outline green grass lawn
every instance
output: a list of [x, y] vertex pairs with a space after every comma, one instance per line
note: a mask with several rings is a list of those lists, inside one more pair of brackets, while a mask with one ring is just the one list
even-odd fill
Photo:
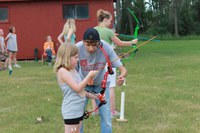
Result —
[[[200, 133], [200, 91], [199, 87], [200, 71], [200, 40], [180, 40], [178, 41], [170, 41], [152, 42], [140, 48], [137, 54], [130, 60], [124, 63], [128, 70], [128, 75], [126, 81], [127, 86], [116, 87], [116, 99], [117, 109], [120, 110], [120, 96], [122, 91], [126, 93], [125, 100], [125, 119], [129, 120], [126, 122], [118, 122], [113, 118], [113, 133], [196, 133]], [[52, 71], [53, 67], [43, 66], [41, 62], [18, 62], [23, 67], [19, 70], [14, 68], [13, 73], [10, 77], [7, 71], [0, 72], [0, 133], [64, 133], [64, 128], [60, 109], [62, 100], [62, 93], [57, 84], [55, 75]], [[91, 116], [90, 118], [84, 121], [85, 133], [100, 133], [100, 124], [98, 116]], [[39, 123], [36, 120], [37, 117], [44, 117], [43, 121]]]

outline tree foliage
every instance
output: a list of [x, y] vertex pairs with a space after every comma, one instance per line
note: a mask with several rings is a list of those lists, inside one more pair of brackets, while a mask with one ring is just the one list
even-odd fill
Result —
[[117, 26], [117, 30], [119, 33], [126, 34], [131, 34], [131, 36], [134, 32], [134, 29], [137, 23], [135, 21], [133, 17], [128, 11], [127, 8], [131, 9], [137, 17], [140, 23], [140, 28], [139, 32], [142, 33], [152, 35], [160, 35], [165, 34], [173, 35], [177, 37], [179, 36], [192, 35], [200, 35], [200, 0], [117, 0], [117, 20], [116, 22]]

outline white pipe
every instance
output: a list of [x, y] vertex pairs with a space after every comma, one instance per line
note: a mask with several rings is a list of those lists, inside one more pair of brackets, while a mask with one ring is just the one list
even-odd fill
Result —
[[125, 96], [125, 92], [121, 92], [121, 102], [120, 115], [120, 119], [124, 119], [124, 110]]
[[125, 92], [121, 92], [121, 101], [120, 114], [120, 119], [117, 119], [117, 121], [125, 122], [128, 120], [124, 119], [124, 117], [125, 103]]

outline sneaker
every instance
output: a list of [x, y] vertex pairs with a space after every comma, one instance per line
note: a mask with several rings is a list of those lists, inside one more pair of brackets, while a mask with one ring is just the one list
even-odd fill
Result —
[[14, 67], [19, 68], [20, 68], [22, 67], [17, 64], [15, 64]]
[[7, 68], [10, 70], [12, 70], [12, 67], [10, 66]]
[[113, 111], [111, 111], [111, 118], [113, 118], [119, 116], [120, 116], [120, 112], [118, 112], [115, 110]]
[[9, 75], [13, 74], [12, 73], [12, 69], [9, 69]]
[[12, 73], [12, 67], [10, 66], [8, 67], [9, 71], [9, 75], [13, 74]]

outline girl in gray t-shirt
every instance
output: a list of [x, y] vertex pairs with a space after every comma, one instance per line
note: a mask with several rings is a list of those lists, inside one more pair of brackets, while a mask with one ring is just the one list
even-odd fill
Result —
[[[8, 58], [7, 51], [4, 40], [4, 35], [3, 37], [4, 33], [3, 29], [0, 29], [0, 72], [1, 70], [5, 70], [7, 67], [8, 61], [8, 59], [7, 56]], [[3, 68], [2, 66], [2, 62], [1, 61], [5, 61], [4, 66]]]
[[84, 112], [85, 95], [86, 96], [95, 99], [99, 99], [97, 95], [92, 94], [85, 91], [84, 88], [87, 84], [89, 80], [93, 79], [98, 72], [98, 71], [94, 70], [90, 71], [87, 76], [83, 79], [82, 79], [80, 75], [76, 70], [75, 68], [79, 59], [78, 56], [79, 56], [79, 52], [78, 48], [74, 45], [71, 45], [67, 43], [63, 43], [59, 48], [57, 54], [56, 61], [54, 67], [54, 71], [56, 72], [57, 80], [58, 83], [63, 93], [63, 97], [62, 108], [61, 108], [65, 126], [65, 132], [79, 131], [82, 123]]
[[18, 49], [17, 42], [17, 36], [15, 32], [16, 32], [16, 30], [14, 26], [10, 26], [9, 29], [9, 33], [5, 39], [6, 42], [7, 40], [7, 48], [9, 56], [9, 67], [8, 67], [11, 72], [12, 70], [12, 65], [11, 67], [12, 59], [13, 57], [14, 67], [18, 68], [22, 68], [17, 64], [17, 57], [16, 59]]

